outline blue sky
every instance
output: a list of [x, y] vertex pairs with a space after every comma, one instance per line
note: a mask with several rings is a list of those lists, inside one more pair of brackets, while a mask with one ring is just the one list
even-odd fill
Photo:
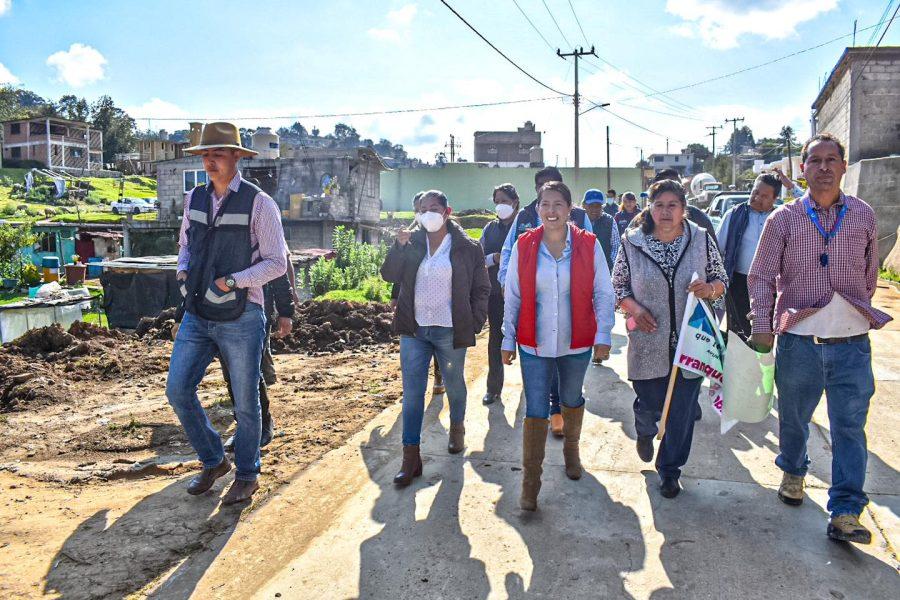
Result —
[[[437, 0], [230, 1], [122, 0], [118, 1], [0, 0], [0, 81], [21, 85], [51, 99], [70, 92], [91, 99], [108, 93], [146, 128], [184, 129], [187, 118], [243, 118], [241, 126], [277, 126], [293, 122], [272, 117], [434, 107], [554, 96], [504, 61]], [[645, 154], [665, 151], [667, 137], [672, 152], [690, 142], [709, 142], [705, 125], [720, 125], [726, 117], [743, 116], [758, 137], [777, 134], [782, 124], [792, 124], [801, 138], [808, 132], [809, 110], [821, 80], [834, 65], [850, 37], [761, 69], [654, 98], [634, 77], [658, 90], [667, 90], [761, 63], [850, 33], [856, 18], [860, 29], [877, 23], [889, 3], [884, 0], [641, 0], [605, 2], [581, 0], [570, 0], [516, 0], [448, 0], [450, 4], [511, 58], [550, 87], [569, 93], [573, 87], [572, 63], [556, 57], [554, 49], [594, 43], [598, 55], [616, 68], [594, 58], [580, 70], [582, 93], [594, 100], [613, 103], [608, 109], [652, 131], [644, 131], [596, 109], [581, 119], [581, 165], [606, 164], [605, 126], [611, 127], [611, 165], [633, 166], [642, 147]], [[543, 133], [546, 163], [573, 164], [573, 108], [560, 99], [495, 107], [359, 117], [301, 119], [304, 125], [328, 132], [338, 120], [354, 125], [363, 137], [387, 137], [421, 158], [431, 161], [453, 133], [462, 144], [461, 155], [471, 159], [474, 130], [514, 129], [530, 118]], [[882, 45], [900, 44], [900, 23], [895, 21]], [[857, 45], [865, 44], [873, 30], [857, 34]], [[547, 41], [528, 24], [520, 7]], [[717, 146], [727, 139], [719, 132]]]

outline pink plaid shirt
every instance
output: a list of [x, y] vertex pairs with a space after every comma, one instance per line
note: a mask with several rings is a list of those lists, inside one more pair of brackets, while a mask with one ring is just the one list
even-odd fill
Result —
[[[877, 235], [875, 213], [866, 202], [842, 192], [838, 201], [827, 210], [821, 208], [807, 194], [801, 199], [778, 208], [767, 218], [748, 277], [753, 333], [784, 333], [828, 304], [836, 292], [867, 318], [872, 328], [879, 329], [891, 320], [890, 316], [872, 307], [871, 300], [876, 288], [878, 265]], [[810, 199], [825, 231], [832, 231], [841, 206], [846, 204], [847, 210], [841, 228], [828, 245], [829, 265], [823, 268], [819, 258], [825, 251], [824, 239], [806, 213], [804, 201]]]

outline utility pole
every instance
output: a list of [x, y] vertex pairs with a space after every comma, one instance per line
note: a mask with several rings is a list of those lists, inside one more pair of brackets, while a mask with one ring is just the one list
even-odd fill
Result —
[[578, 59], [583, 56], [592, 55], [596, 57], [595, 49], [592, 45], [590, 51], [585, 51], [583, 47], [574, 50], [570, 53], [562, 53], [558, 48], [557, 55], [561, 58], [574, 57], [574, 80], [575, 84], [574, 103], [574, 165], [577, 170], [580, 166], [579, 143], [579, 118], [580, 114], [579, 109], [580, 100], [579, 89], [578, 66]]
[[450, 134], [450, 142], [447, 144], [445, 144], [445, 148], [449, 147], [450, 151], [450, 162], [455, 164], [456, 152], [456, 148], [461, 148], [461, 144], [456, 143], [454, 134]]
[[715, 146], [716, 129], [723, 129], [723, 126], [719, 126], [713, 125], [715, 126], [706, 126], [706, 128], [711, 130], [711, 134], [707, 134], [712, 136], [712, 147], [711, 151], [712, 159], [712, 165], [713, 171], [715, 168], [715, 156], [716, 158], [715, 152], [716, 144]]
[[746, 120], [742, 117], [737, 118], [726, 118], [724, 122], [731, 122], [733, 123], [732, 152], [732, 185], [736, 185], [736, 168], [737, 146], [736, 134], [737, 132], [737, 123]]
[[666, 141], [666, 154], [669, 154], [669, 139], [667, 136]]
[[612, 188], [611, 183], [610, 158], [610, 129], [608, 125], [606, 127], [606, 164], [607, 190]]

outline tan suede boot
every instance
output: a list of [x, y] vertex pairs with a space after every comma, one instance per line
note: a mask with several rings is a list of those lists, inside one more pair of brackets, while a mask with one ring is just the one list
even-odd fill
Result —
[[579, 442], [581, 433], [584, 411], [584, 404], [581, 407], [573, 408], [562, 406], [562, 411], [564, 419], [564, 439], [563, 452], [564, 456], [566, 473], [569, 478], [576, 481], [582, 477], [582, 467], [579, 452]]
[[520, 506], [522, 510], [533, 511], [537, 510], [537, 497], [541, 486], [542, 464], [545, 453], [545, 447], [549, 423], [548, 419], [540, 419], [525, 417], [523, 427], [523, 479]]

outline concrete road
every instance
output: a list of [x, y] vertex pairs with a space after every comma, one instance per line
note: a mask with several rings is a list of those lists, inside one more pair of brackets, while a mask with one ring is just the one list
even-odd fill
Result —
[[[440, 397], [430, 403], [426, 417], [423, 450], [425, 454], [424, 476], [407, 489], [397, 491], [390, 482], [400, 463], [399, 406], [388, 409], [348, 444], [308, 469], [238, 527], [213, 560], [199, 560], [210, 568], [163, 585], [159, 597], [274, 598], [755, 598], [888, 599], [900, 595], [897, 549], [900, 538], [900, 485], [897, 437], [900, 409], [900, 327], [873, 333], [876, 376], [879, 382], [869, 421], [870, 456], [867, 485], [872, 501], [862, 520], [875, 534], [871, 546], [834, 543], [825, 536], [827, 489], [830, 473], [830, 439], [824, 401], [816, 415], [809, 444], [812, 461], [807, 501], [797, 509], [781, 504], [775, 494], [782, 473], [772, 464], [777, 451], [777, 420], [773, 415], [761, 424], [743, 424], [720, 436], [718, 417], [707, 407], [695, 433], [692, 455], [682, 478], [684, 490], [675, 500], [664, 500], [656, 491], [657, 475], [635, 456], [632, 408], [633, 394], [625, 378], [622, 322], [616, 327], [614, 354], [604, 366], [590, 367], [586, 383], [587, 411], [581, 448], [586, 474], [580, 481], [569, 481], [564, 475], [561, 441], [549, 439], [538, 513], [525, 515], [518, 508], [523, 407], [520, 367], [508, 368], [503, 403], [483, 408], [484, 372], [470, 386], [466, 454], [452, 457], [445, 452], [449, 417]], [[880, 291], [896, 316], [900, 294], [890, 289]]]

